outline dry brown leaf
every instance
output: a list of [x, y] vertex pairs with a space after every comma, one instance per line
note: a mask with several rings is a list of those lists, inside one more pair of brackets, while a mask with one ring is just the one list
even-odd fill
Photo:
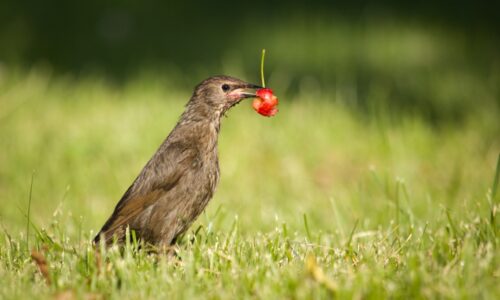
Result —
[[38, 267], [40, 272], [44, 278], [47, 284], [50, 285], [51, 281], [49, 271], [49, 267], [47, 261], [42, 253], [37, 251], [34, 248], [31, 252], [31, 257]]

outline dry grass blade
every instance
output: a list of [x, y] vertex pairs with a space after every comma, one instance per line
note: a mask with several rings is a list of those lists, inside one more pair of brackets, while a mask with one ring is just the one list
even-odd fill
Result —
[[327, 277], [324, 273], [322, 269], [317, 263], [316, 259], [313, 255], [309, 254], [306, 259], [306, 270], [309, 275], [312, 279], [326, 287], [330, 292], [335, 293], [338, 289], [337, 284], [331, 279]]

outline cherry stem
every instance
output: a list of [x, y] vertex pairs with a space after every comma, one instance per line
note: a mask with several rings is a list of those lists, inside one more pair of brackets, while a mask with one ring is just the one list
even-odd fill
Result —
[[261, 77], [262, 87], [265, 88], [264, 71], [264, 67], [265, 53], [265, 49], [262, 49], [261, 62], [261, 70], [260, 68], [261, 73]]

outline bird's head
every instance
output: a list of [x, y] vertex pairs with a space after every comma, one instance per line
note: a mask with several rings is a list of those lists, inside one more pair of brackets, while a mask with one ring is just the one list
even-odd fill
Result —
[[201, 110], [208, 110], [207, 113], [214, 113], [220, 115], [224, 114], [228, 109], [237, 104], [242, 100], [246, 98], [252, 98], [256, 97], [255, 90], [262, 87], [249, 83], [233, 77], [225, 76], [213, 76], [201, 82], [195, 89], [188, 106], [194, 106]]

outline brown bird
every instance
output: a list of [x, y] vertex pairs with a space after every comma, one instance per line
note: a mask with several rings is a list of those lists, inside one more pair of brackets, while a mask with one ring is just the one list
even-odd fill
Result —
[[146, 243], [161, 247], [167, 247], [175, 243], [178, 236], [184, 233], [205, 208], [212, 197], [219, 179], [219, 168], [217, 148], [221, 117], [232, 107], [245, 98], [255, 98], [255, 91], [250, 91], [261, 87], [229, 76], [214, 76], [203, 81], [196, 88], [177, 124], [122, 197], [116, 206], [111, 216], [94, 239], [95, 244], [102, 242], [109, 244], [115, 239], [119, 243], [124, 243], [126, 228], [135, 231], [137, 237]]

